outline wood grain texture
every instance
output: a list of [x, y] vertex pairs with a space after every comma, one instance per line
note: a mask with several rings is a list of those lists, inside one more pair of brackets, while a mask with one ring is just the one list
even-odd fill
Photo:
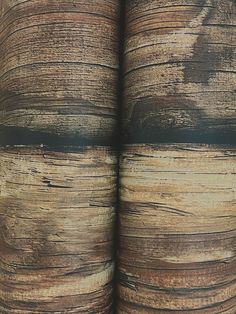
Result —
[[236, 260], [235, 256], [236, 240], [236, 149], [229, 146], [195, 144], [126, 145], [121, 161], [120, 178], [121, 182], [119, 270], [120, 274], [119, 293], [120, 299], [118, 313], [136, 314], [147, 313], [169, 313], [208, 314], [225, 313], [232, 314], [236, 312]]
[[117, 94], [119, 26], [119, 1], [115, 0], [106, 1], [102, 0], [87, 1], [83, 0], [61, 0], [57, 1], [45, 0], [1, 0], [0, 16], [0, 124], [2, 132], [9, 133], [9, 129], [16, 133], [23, 128], [36, 132], [41, 132], [56, 135], [75, 137], [99, 144], [103, 142], [110, 142], [115, 132]]
[[0, 303], [0, 314], [14, 313], [21, 314], [35, 313], [93, 313], [106, 314], [111, 313], [111, 302], [113, 263], [113, 225], [115, 213], [114, 209], [116, 184], [116, 159], [112, 149], [99, 147], [68, 148], [63, 151], [50, 150], [44, 147], [19, 147], [8, 147], [0, 149]]
[[235, 1], [231, 0], [127, 0], [126, 5], [126, 31], [124, 53], [124, 128], [126, 139], [129, 143], [140, 142], [156, 143], [160, 141], [169, 142], [219, 142], [224, 143], [235, 142], [236, 134], [236, 102], [235, 98], [236, 70], [235, 44], [236, 40], [236, 10]]

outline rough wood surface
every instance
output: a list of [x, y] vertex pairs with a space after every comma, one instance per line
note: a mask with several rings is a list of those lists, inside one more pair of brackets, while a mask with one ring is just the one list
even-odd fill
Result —
[[110, 141], [114, 133], [116, 122], [116, 109], [117, 93], [119, 26], [119, 0], [96, 0], [90, 1], [82, 0], [61, 0], [57, 1], [45, 0], [0, 0], [0, 124], [2, 132], [19, 135], [19, 130], [27, 129], [34, 133], [39, 132], [74, 137], [97, 143]]
[[236, 236], [236, 149], [228, 146], [183, 144], [175, 145], [158, 145], [126, 145], [121, 162], [121, 190], [119, 268], [120, 274], [119, 297], [119, 313], [135, 314], [148, 313], [189, 313], [210, 314], [223, 313], [232, 314], [236, 313], [236, 260], [235, 256]]
[[235, 142], [236, 134], [236, 111], [235, 90], [236, 78], [235, 74], [236, 66], [235, 44], [236, 40], [236, 8], [234, 0], [130, 0], [126, 0], [126, 31], [124, 53], [124, 122], [126, 141], [131, 142], [150, 142], [155, 143], [161, 140], [175, 142], [190, 142], [201, 141], [226, 143]]
[[65, 152], [36, 147], [19, 147], [1, 148], [0, 153], [0, 301], [0, 314], [15, 313], [19, 314], [38, 313], [111, 313], [111, 298], [113, 266], [112, 253], [114, 211], [116, 180], [116, 159], [113, 152], [108, 148], [97, 147], [93, 148], [68, 148]]

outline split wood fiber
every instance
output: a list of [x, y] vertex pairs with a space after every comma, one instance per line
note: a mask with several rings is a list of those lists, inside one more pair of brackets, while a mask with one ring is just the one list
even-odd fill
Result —
[[121, 178], [120, 230], [119, 267], [120, 274], [119, 295], [119, 306], [118, 313], [127, 314], [167, 313], [210, 314], [222, 313], [236, 314], [236, 260], [235, 256], [236, 236], [236, 149], [229, 146], [194, 144], [127, 145], [124, 149], [121, 164], [120, 174]]
[[34, 146], [28, 147], [17, 146], [1, 148], [0, 153], [0, 298], [0, 314], [57, 313], [91, 313], [106, 314], [111, 313], [111, 298], [113, 266], [112, 254], [113, 228], [116, 181], [116, 159], [113, 151], [108, 148], [99, 147], [89, 148], [68, 148], [63, 152]]
[[0, 0], [0, 122], [2, 134], [6, 136], [19, 136], [19, 131], [35, 136], [39, 134], [44, 135], [71, 137], [98, 144], [110, 142], [113, 137], [116, 123], [116, 102], [117, 96], [119, 28], [119, 1], [115, 0], [106, 1], [102, 0], [61, 0], [57, 1], [45, 0]]
[[236, 6], [234, 0], [126, 0], [126, 30], [124, 52], [124, 131], [126, 142], [153, 143], [160, 141], [167, 142], [193, 142], [200, 141], [228, 143], [235, 142], [236, 134], [235, 78], [236, 66], [235, 44], [236, 40]]

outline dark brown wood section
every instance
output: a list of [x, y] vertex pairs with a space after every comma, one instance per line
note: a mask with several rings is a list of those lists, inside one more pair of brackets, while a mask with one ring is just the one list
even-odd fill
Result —
[[124, 132], [126, 142], [153, 143], [160, 142], [205, 142], [236, 143], [236, 102], [235, 98], [236, 68], [235, 46], [236, 40], [236, 11], [235, 0], [126, 0], [126, 29], [124, 53]]
[[34, 135], [52, 136], [77, 138], [80, 146], [82, 141], [92, 142], [98, 144], [111, 142], [115, 132], [118, 70], [119, 20], [119, 0], [95, 0], [91, 1], [79, 0], [61, 0], [57, 1], [45, 0], [30, 0], [26, 1], [12, 0], [1, 0], [0, 6], [0, 117], [1, 133], [9, 138], [19, 136], [19, 132]]
[[0, 148], [0, 299], [0, 314], [57, 313], [95, 313], [104, 314], [111, 313], [112, 279], [114, 265], [112, 256], [113, 246], [114, 212], [116, 184], [116, 158], [114, 152], [108, 148], [97, 147], [91, 148], [65, 148], [65, 151], [54, 150], [44, 147], [15, 147]]
[[120, 227], [119, 269], [120, 273], [118, 314], [165, 313], [234, 314], [236, 310], [236, 260], [235, 256], [236, 236], [236, 208], [235, 204], [236, 190], [236, 149], [229, 146], [194, 144], [184, 144], [160, 145], [126, 145], [121, 160], [120, 178], [121, 182]]

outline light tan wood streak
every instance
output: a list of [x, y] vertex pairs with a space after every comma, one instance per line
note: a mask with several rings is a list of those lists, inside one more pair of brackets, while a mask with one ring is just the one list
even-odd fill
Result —
[[126, 145], [121, 159], [120, 178], [121, 176], [120, 233], [119, 263], [120, 279], [119, 292], [120, 296], [119, 313], [234, 313], [236, 309], [235, 297], [236, 291], [235, 255], [236, 233], [236, 148], [222, 145], [184, 144], [159, 145]]
[[62, 151], [49, 149], [45, 147], [36, 147], [14, 146], [0, 149], [0, 269], [0, 312], [21, 314], [36, 313], [95, 313], [108, 314], [111, 310], [113, 264], [113, 224], [115, 215], [116, 165], [115, 153], [109, 148], [98, 147], [66, 148]]

